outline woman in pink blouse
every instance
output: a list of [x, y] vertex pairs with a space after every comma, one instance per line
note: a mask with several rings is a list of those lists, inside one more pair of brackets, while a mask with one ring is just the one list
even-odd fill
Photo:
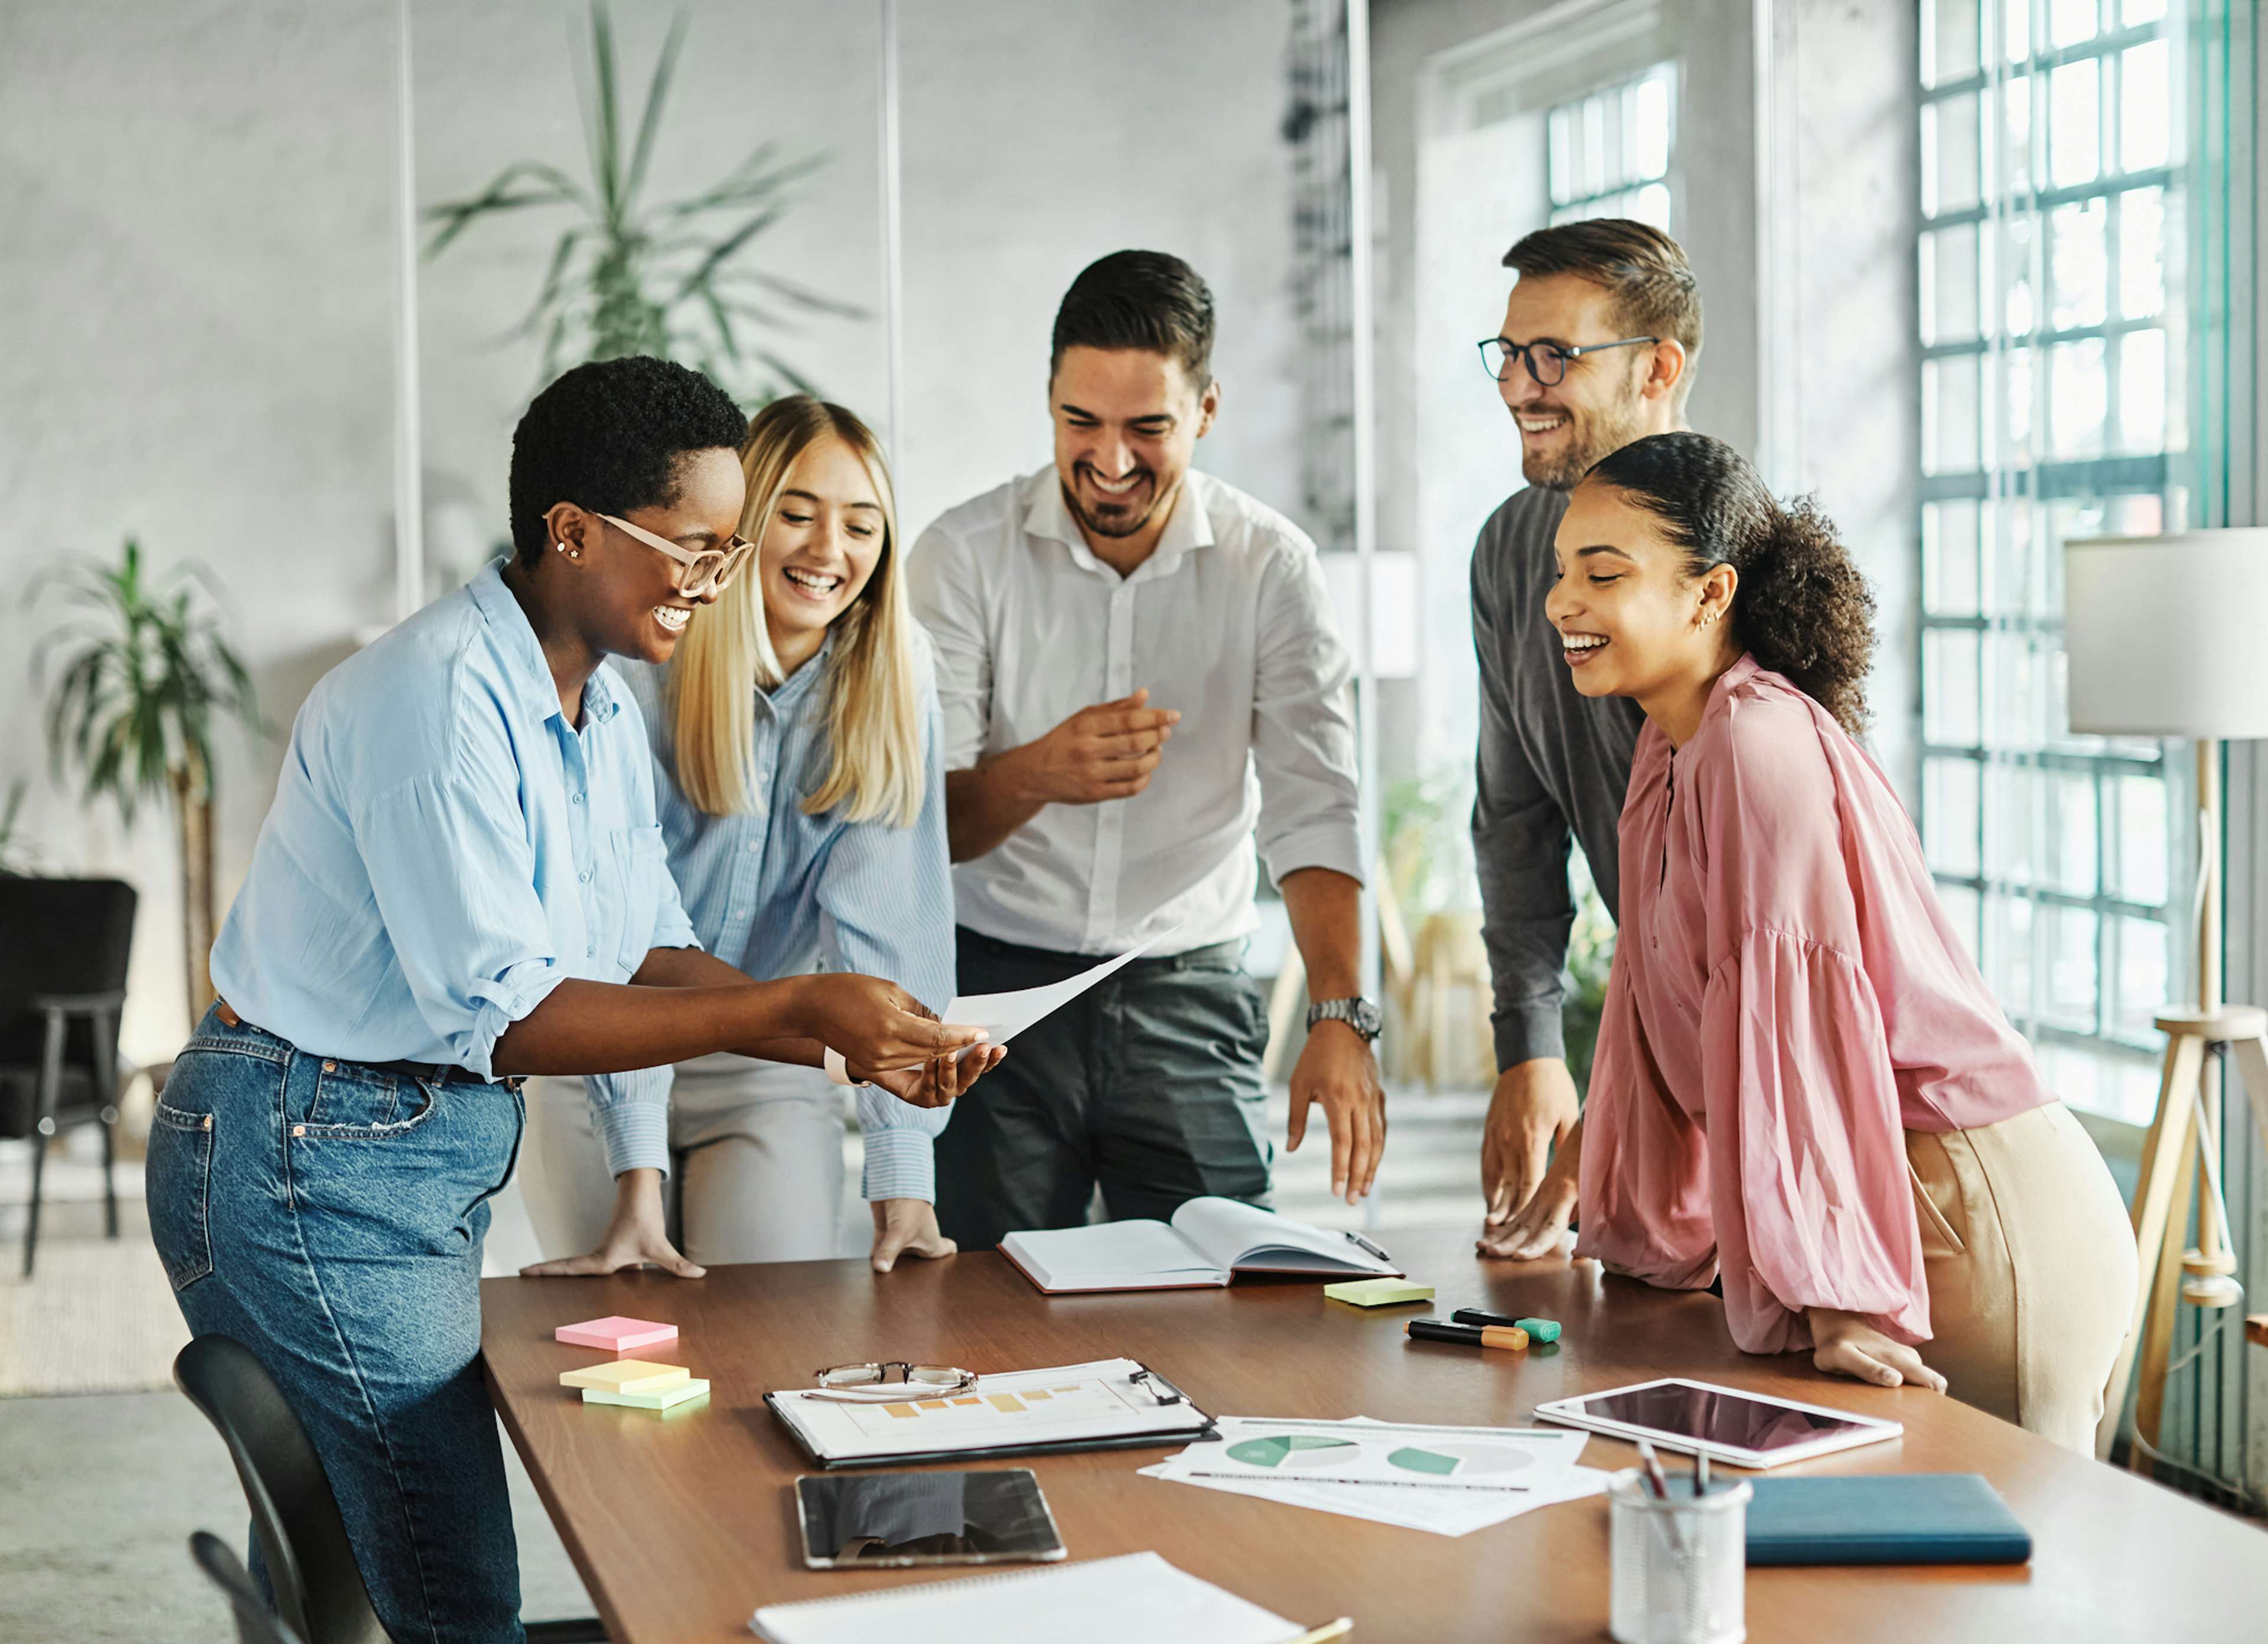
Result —
[[1620, 826], [1621, 927], [1584, 1120], [1522, 1214], [1521, 1255], [1554, 1248], [1580, 1202], [1579, 1255], [1660, 1286], [1697, 1289], [1720, 1277], [1733, 1338], [1749, 1353], [1811, 1350], [1822, 1371], [1945, 1390], [2073, 1449], [2090, 1451], [2107, 1379], [2130, 1314], [2137, 1260], [2118, 1193], [2091, 1141], [2043, 1082], [1940, 906], [1914, 831], [1886, 778], [1852, 736], [1864, 722], [1863, 680], [1874, 648], [1872, 596], [1830, 524], [1806, 504], [1781, 509], [1748, 464], [1721, 441], [1684, 431], [1642, 439], [1601, 461], [1577, 490], [1557, 534], [1558, 578], [1546, 606], [1580, 691], [1634, 697], [1647, 713]]

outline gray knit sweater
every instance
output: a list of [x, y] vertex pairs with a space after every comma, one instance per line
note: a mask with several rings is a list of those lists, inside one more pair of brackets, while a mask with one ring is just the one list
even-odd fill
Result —
[[1530, 487], [1510, 497], [1483, 526], [1470, 566], [1474, 631], [1481, 679], [1476, 795], [1472, 827], [1494, 996], [1492, 1020], [1498, 1069], [1528, 1058], [1563, 1055], [1562, 977], [1573, 911], [1567, 873], [1570, 837], [1580, 845], [1610, 915], [1618, 906], [1617, 832], [1643, 711], [1626, 697], [1586, 698], [1577, 691], [1543, 608], [1554, 576], [1553, 541], [1568, 498], [1561, 492]]

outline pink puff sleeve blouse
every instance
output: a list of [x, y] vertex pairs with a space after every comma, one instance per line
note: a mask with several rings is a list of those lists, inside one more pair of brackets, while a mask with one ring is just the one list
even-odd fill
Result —
[[1867, 1315], [1883, 1333], [1911, 1345], [1929, 1338], [1928, 1294], [1904, 1132], [1981, 1128], [2052, 1099], [1940, 906], [1912, 826], [1880, 769], [1827, 712], [1784, 678], [1744, 657], [1716, 683], [1697, 734], [1680, 750], [1652, 723], [1642, 731], [1620, 827], [1621, 928], [1591, 1080], [1580, 1156], [1579, 1255], [1662, 1286], [1699, 1288], [1721, 1274], [1731, 1333], [1742, 1350], [1769, 1353], [1810, 1345], [1803, 1309], [1816, 1306]]

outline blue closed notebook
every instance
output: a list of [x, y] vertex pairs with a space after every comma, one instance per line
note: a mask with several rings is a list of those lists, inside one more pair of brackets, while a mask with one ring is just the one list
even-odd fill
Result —
[[1753, 1478], [1746, 1528], [1747, 1562], [1752, 1566], [1896, 1564], [2023, 1563], [2031, 1556], [2031, 1538], [1986, 1480], [1977, 1475], [1863, 1475]]

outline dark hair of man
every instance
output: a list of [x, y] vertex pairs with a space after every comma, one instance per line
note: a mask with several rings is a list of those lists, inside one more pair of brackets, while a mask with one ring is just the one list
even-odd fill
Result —
[[1537, 230], [1519, 240], [1503, 257], [1502, 264], [1527, 278], [1570, 273], [1609, 292], [1614, 321], [1625, 334], [1651, 335], [1679, 342], [1688, 354], [1688, 380], [1703, 342], [1702, 306], [1693, 272], [1679, 243], [1663, 232], [1633, 219], [1605, 218], [1573, 222]]
[[1050, 380], [1069, 348], [1082, 346], [1108, 350], [1141, 350], [1161, 353], [1178, 361], [1200, 393], [1211, 385], [1210, 358], [1215, 327], [1213, 299], [1204, 280], [1182, 259], [1160, 252], [1128, 250], [1107, 254], [1080, 271], [1064, 298], [1055, 318], [1051, 346]]
[[560, 502], [571, 502], [593, 512], [619, 515], [676, 500], [683, 458], [711, 447], [736, 453], [747, 431], [747, 417], [728, 394], [702, 373], [670, 361], [640, 356], [592, 362], [569, 370], [535, 396], [514, 431], [509, 483], [511, 533], [521, 565], [538, 564], [549, 546], [546, 516]]
[[1731, 446], [1708, 436], [1683, 431], [1643, 438], [1608, 455], [1592, 468], [1585, 483], [1603, 483], [1658, 520], [1670, 542], [1685, 550], [1687, 576], [1696, 579], [1723, 563], [1739, 574], [1731, 615], [1734, 636], [1761, 667], [1782, 675], [1857, 736], [1867, 722], [1864, 683], [1875, 646], [1874, 597], [1832, 524], [1808, 498], [1780, 505], [1755, 470]]

